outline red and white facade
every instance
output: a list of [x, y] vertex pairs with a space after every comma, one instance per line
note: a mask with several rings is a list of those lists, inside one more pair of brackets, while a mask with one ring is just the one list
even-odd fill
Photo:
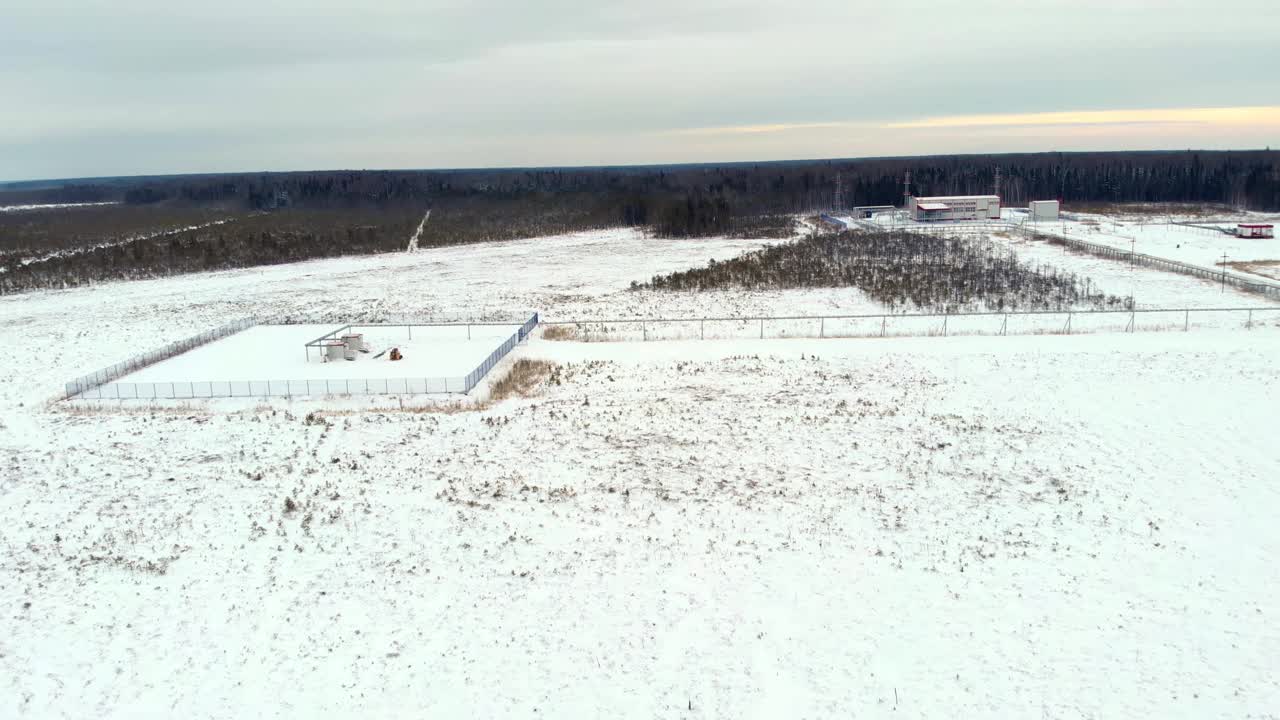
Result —
[[1237, 225], [1235, 233], [1237, 237], [1244, 238], [1274, 238], [1274, 226], [1270, 224], [1242, 223]]

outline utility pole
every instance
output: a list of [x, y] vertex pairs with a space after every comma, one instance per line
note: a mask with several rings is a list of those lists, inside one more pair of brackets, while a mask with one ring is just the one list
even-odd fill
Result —
[[1222, 263], [1222, 294], [1225, 294], [1225, 288], [1227, 276], [1227, 254], [1224, 252]]

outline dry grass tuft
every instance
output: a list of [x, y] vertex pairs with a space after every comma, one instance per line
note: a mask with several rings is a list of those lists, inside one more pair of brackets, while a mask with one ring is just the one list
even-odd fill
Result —
[[47, 407], [50, 411], [79, 416], [136, 415], [178, 415], [189, 416], [194, 415], [207, 416], [212, 413], [205, 407], [199, 407], [190, 403], [170, 404], [137, 403], [137, 401], [107, 401], [59, 400], [50, 402]]
[[490, 400], [496, 402], [515, 397], [529, 397], [534, 394], [537, 388], [559, 371], [558, 364], [543, 360], [534, 360], [522, 358], [514, 363], [507, 375], [493, 385], [490, 394]]
[[405, 404], [401, 401], [400, 405], [351, 408], [319, 409], [310, 413], [320, 419], [329, 417], [346, 416], [355, 416], [377, 414], [444, 414], [448, 415], [473, 412], [486, 409], [487, 403], [478, 402], [467, 400], [414, 404]]
[[547, 325], [542, 327], [542, 338], [546, 340], [557, 341], [566, 341], [578, 339], [578, 330], [576, 326], [570, 325]]

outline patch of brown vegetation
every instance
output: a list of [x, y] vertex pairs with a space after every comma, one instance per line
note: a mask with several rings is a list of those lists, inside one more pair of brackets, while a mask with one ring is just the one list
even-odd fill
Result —
[[493, 385], [490, 394], [490, 402], [497, 402], [514, 397], [526, 398], [536, 394], [537, 388], [547, 381], [558, 377], [560, 365], [548, 361], [523, 358], [513, 364], [507, 375]]
[[[1280, 280], [1280, 260], [1256, 260], [1252, 261], [1235, 261], [1226, 263], [1227, 267], [1236, 270], [1276, 280]], [[1217, 261], [1216, 266], [1222, 266], [1223, 263]]]
[[137, 401], [101, 401], [65, 400], [60, 398], [49, 401], [46, 405], [48, 410], [69, 415], [82, 416], [127, 415], [167, 415], [208, 416], [212, 414], [207, 407], [199, 407], [190, 403], [170, 404], [161, 404], [151, 403], [133, 404]]
[[578, 339], [578, 331], [576, 326], [570, 325], [544, 325], [542, 329], [542, 339], [554, 341], [568, 341]]

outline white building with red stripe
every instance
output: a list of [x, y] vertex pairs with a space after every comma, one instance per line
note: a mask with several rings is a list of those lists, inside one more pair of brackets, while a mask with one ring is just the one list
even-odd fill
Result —
[[995, 195], [977, 196], [925, 197], [910, 197], [908, 203], [908, 211], [912, 219], [918, 222], [990, 220], [1000, 219], [1001, 198]]
[[1241, 223], [1236, 226], [1236, 236], [1242, 238], [1274, 238], [1274, 226], [1271, 224]]

